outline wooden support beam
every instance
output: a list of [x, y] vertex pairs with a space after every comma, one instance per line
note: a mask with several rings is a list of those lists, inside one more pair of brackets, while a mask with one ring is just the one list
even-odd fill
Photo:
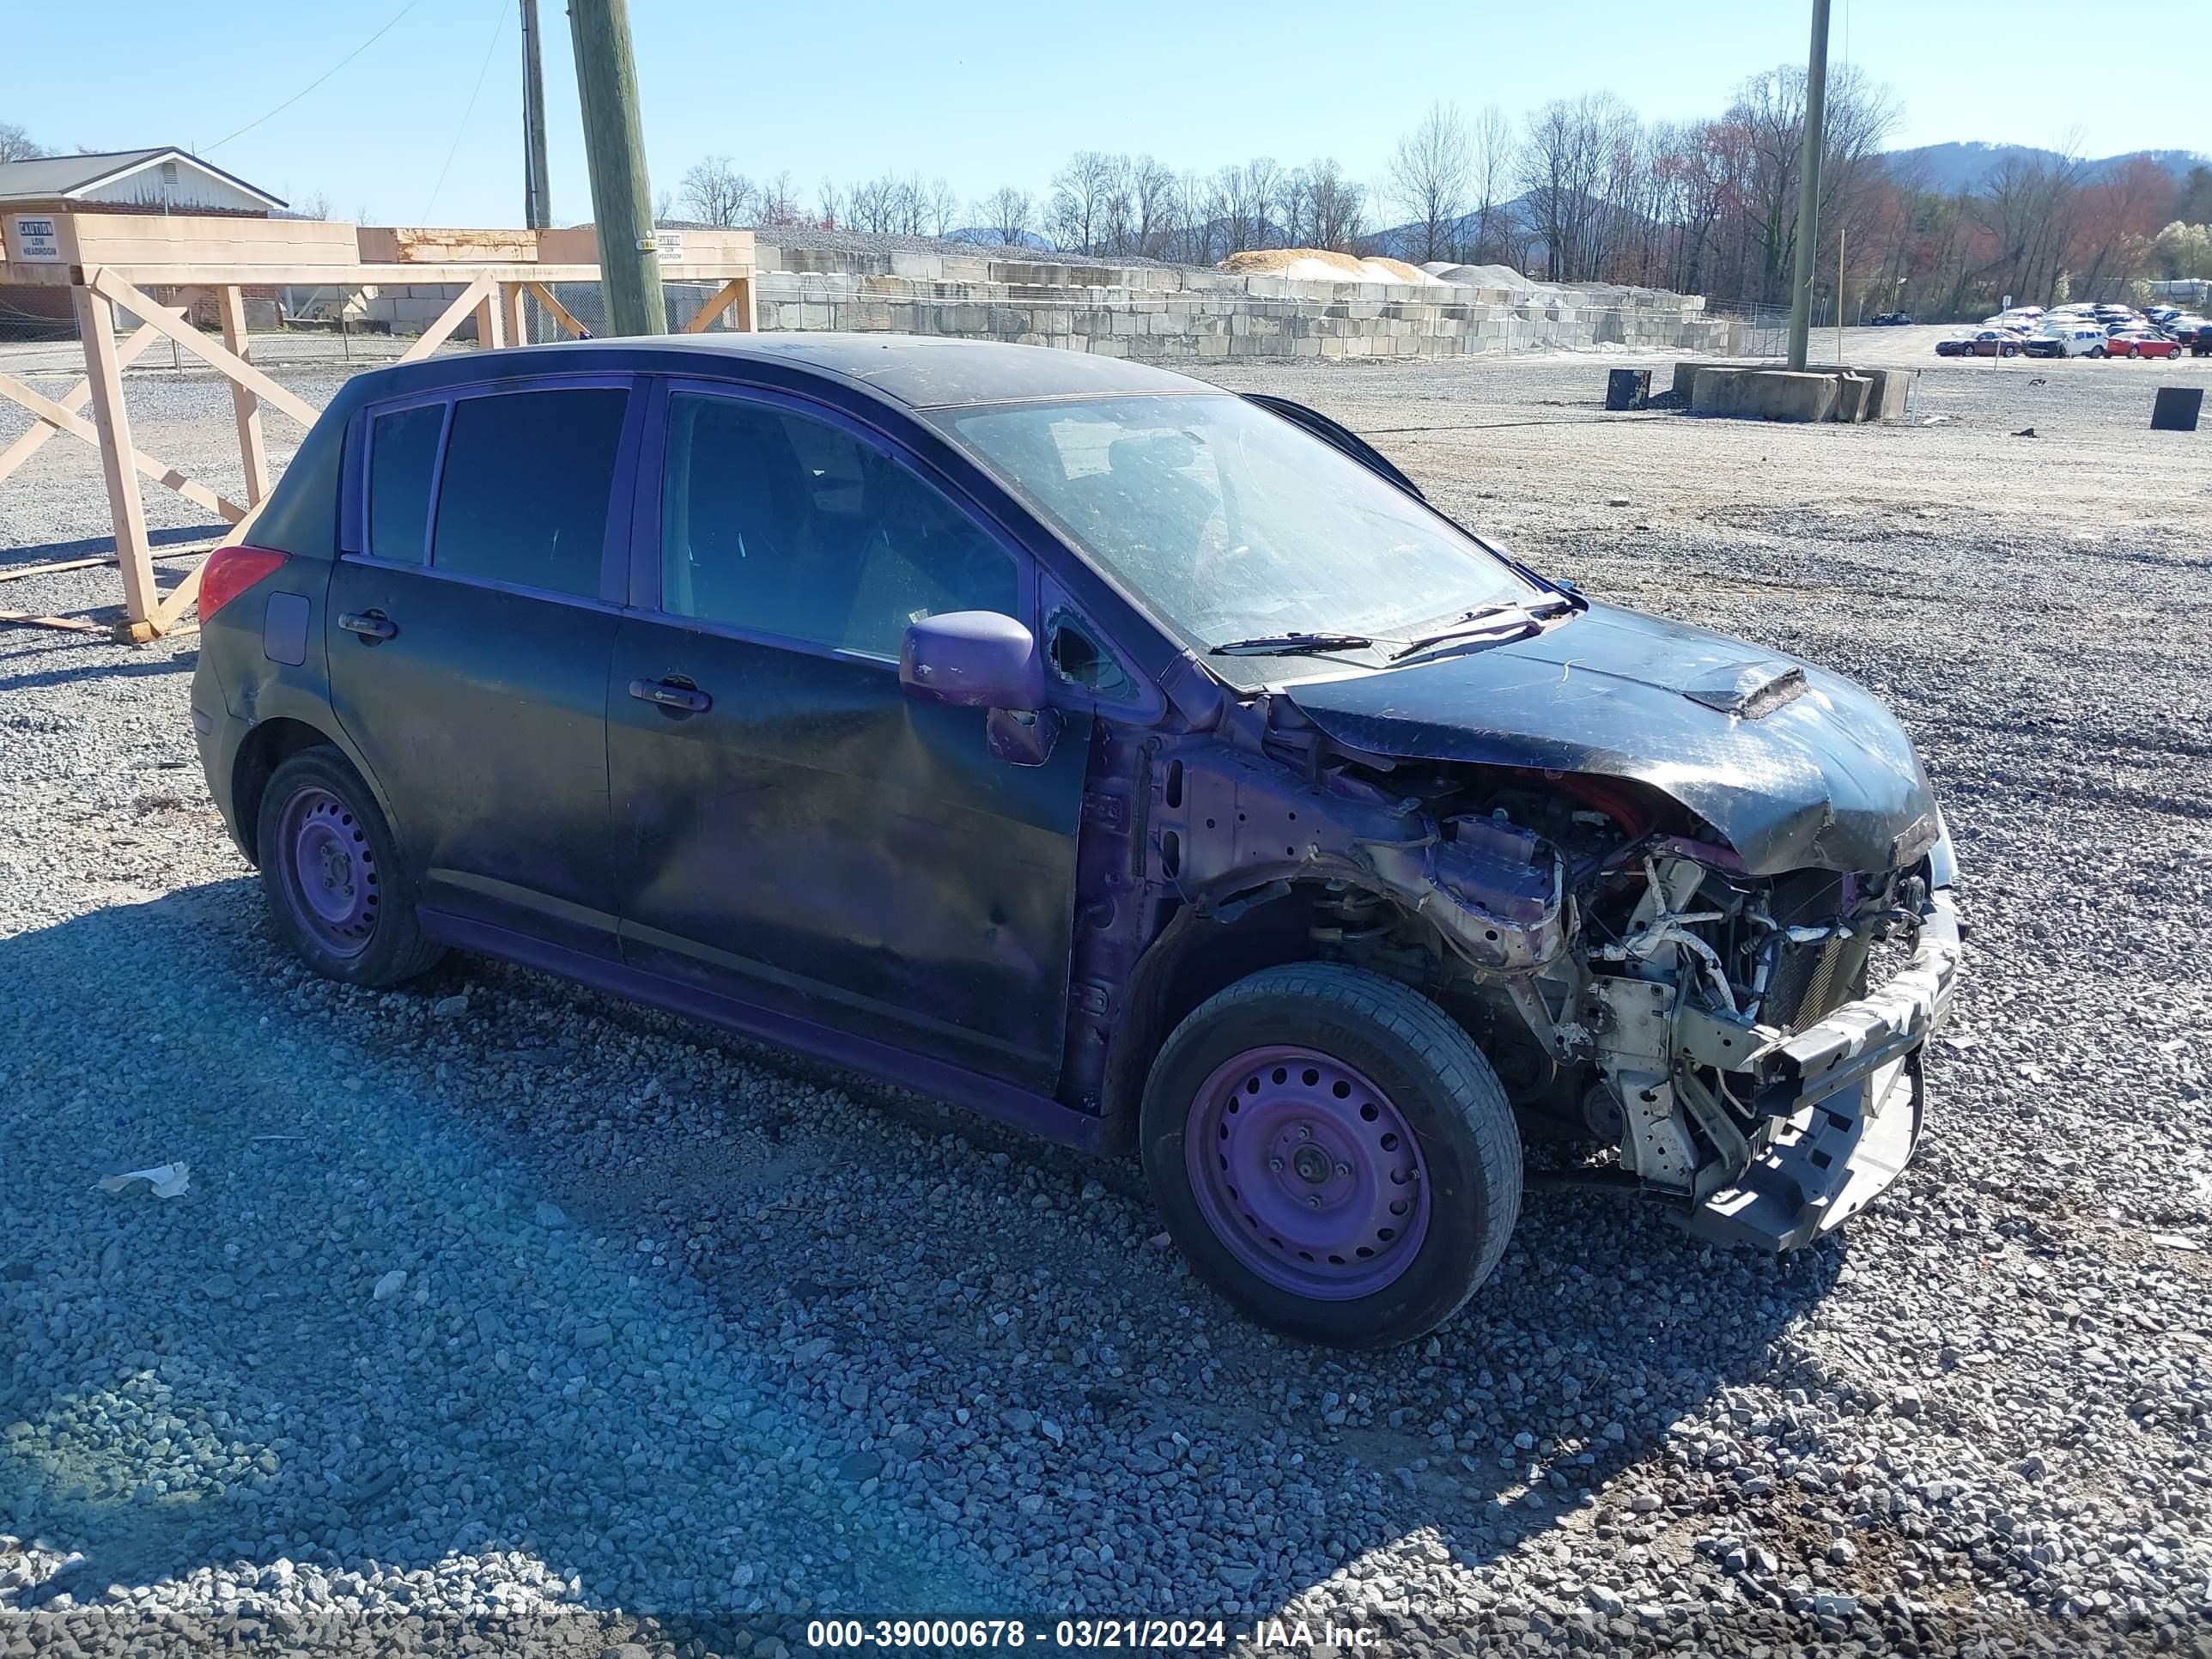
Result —
[[475, 307], [477, 341], [479, 349], [498, 349], [506, 344], [505, 309], [498, 286], [495, 283]]
[[[9, 374], [0, 374], [0, 396], [21, 405], [47, 427], [76, 437], [97, 450], [104, 450], [100, 431], [90, 422]], [[222, 496], [216, 491], [133, 447], [131, 452], [131, 465], [138, 474], [172, 490], [196, 504], [234, 523], [245, 518], [248, 508]]]
[[530, 294], [537, 299], [560, 327], [573, 338], [588, 337], [588, 331], [554, 295], [550, 288], [544, 282], [532, 281], [524, 284]]
[[158, 606], [150, 620], [151, 629], [156, 635], [171, 631], [183, 613], [195, 605], [205, 567], [204, 561], [188, 572]]
[[33, 576], [58, 574], [78, 569], [113, 565], [118, 562], [112, 555], [96, 557], [44, 562], [21, 567], [0, 568], [0, 582]]
[[[0, 479], [6, 478], [62, 429], [42, 421], [28, 428], [0, 453]], [[118, 367], [127, 368], [163, 336], [151, 326], [143, 324], [125, 340], [117, 355]], [[82, 411], [91, 398], [91, 381], [82, 378], [56, 402], [74, 414]], [[198, 289], [179, 293], [173, 304], [183, 308], [198, 297]]]
[[[750, 282], [744, 278], [733, 278], [723, 285], [685, 325], [683, 331], [688, 334], [702, 333], [710, 327], [735, 301], [749, 297]], [[740, 326], [745, 325], [741, 319]]]
[[98, 634], [105, 631], [99, 625], [79, 619], [45, 615], [24, 611], [0, 610], [0, 623], [34, 626], [89, 634]]
[[[249, 388], [234, 380], [231, 388], [248, 504], [258, 503], [269, 493], [269, 476], [258, 399]], [[247, 358], [250, 347], [246, 325], [242, 290], [235, 285], [225, 285], [218, 290], [222, 330], [226, 347], [243, 362]]]
[[[151, 565], [151, 550], [143, 501], [131, 464], [136, 456], [114, 337], [114, 311], [108, 297], [90, 286], [73, 289], [80, 335], [85, 353], [93, 405], [102, 441], [98, 444], [124, 585], [126, 617], [133, 622], [149, 618], [158, 600]], [[142, 313], [142, 322], [155, 323], [156, 316]]]
[[530, 343], [524, 285], [518, 283], [502, 283], [499, 288], [500, 303], [504, 313], [504, 331], [507, 345], [520, 345]]
[[471, 281], [438, 319], [397, 361], [402, 363], [418, 361], [431, 355], [490, 294], [497, 279], [487, 273]]
[[177, 319], [113, 270], [98, 267], [88, 272], [88, 289], [105, 301], [125, 307], [233, 380], [253, 391], [263, 401], [306, 428], [313, 426], [319, 411], [229, 350], [207, 341], [197, 330]]

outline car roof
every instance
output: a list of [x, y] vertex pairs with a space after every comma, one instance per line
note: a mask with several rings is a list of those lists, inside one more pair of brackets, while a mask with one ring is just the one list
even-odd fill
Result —
[[[562, 374], [656, 371], [714, 378], [770, 364], [831, 377], [857, 389], [914, 410], [1114, 394], [1216, 394], [1218, 389], [1174, 371], [1085, 351], [997, 342], [877, 333], [813, 331], [767, 334], [726, 332], [710, 336], [675, 335], [571, 341], [502, 350], [467, 378], [523, 378]], [[381, 373], [400, 391], [455, 382], [453, 373], [410, 374], [456, 362], [452, 356]]]

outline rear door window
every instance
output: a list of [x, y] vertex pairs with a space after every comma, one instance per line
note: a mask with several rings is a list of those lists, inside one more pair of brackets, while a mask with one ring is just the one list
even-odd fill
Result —
[[459, 398], [453, 410], [437, 506], [432, 564], [441, 571], [578, 597], [599, 596], [612, 484], [629, 395], [623, 388], [567, 388]]
[[370, 431], [368, 551], [374, 557], [417, 564], [424, 562], [432, 481], [447, 405], [439, 403], [395, 410], [375, 418]]

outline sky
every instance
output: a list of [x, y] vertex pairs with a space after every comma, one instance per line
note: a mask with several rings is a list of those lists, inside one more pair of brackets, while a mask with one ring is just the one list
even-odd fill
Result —
[[[1289, 164], [1334, 155], [1356, 180], [1379, 181], [1394, 141], [1433, 100], [1521, 114], [1554, 96], [1611, 89], [1652, 119], [1713, 114], [1745, 76], [1806, 55], [1809, 0], [1696, 0], [1676, 7], [1583, 0], [1567, 9], [1471, 0], [1388, 10], [1298, 0], [1251, 6], [1132, 0], [1106, 4], [927, 0], [750, 6], [718, 0], [630, 0], [649, 167], [656, 191], [677, 191], [685, 168], [712, 154], [757, 179], [788, 171], [805, 203], [825, 175], [846, 184], [889, 170], [945, 180], [967, 201], [1007, 184], [1039, 191], [1073, 149], [1149, 151], [1180, 171], [1268, 155]], [[100, 0], [96, 42], [87, 38], [82, 4], [0, 0], [0, 117], [52, 148], [115, 149], [174, 143], [293, 202], [326, 197], [333, 217], [404, 224], [511, 225], [521, 222], [520, 52], [517, 0], [365, 0], [328, 9], [250, 0], [180, 10], [172, 0]], [[2002, 9], [1952, 0], [1833, 0], [1832, 61], [1850, 61], [1901, 100], [1898, 147], [1971, 138], [2056, 146], [2069, 139], [2092, 156], [2148, 147], [2212, 150], [2212, 107], [2201, 52], [2084, 40], [2079, 0], [2009, 0]], [[541, 0], [555, 221], [590, 218], [565, 0]], [[2028, 43], [2073, 42], [2044, 62]]]

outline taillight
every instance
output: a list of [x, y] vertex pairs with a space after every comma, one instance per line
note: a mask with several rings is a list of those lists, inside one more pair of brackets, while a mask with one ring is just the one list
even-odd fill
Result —
[[203, 623], [239, 594], [260, 581], [286, 562], [289, 556], [284, 552], [247, 545], [220, 546], [209, 556], [203, 568], [197, 606]]

